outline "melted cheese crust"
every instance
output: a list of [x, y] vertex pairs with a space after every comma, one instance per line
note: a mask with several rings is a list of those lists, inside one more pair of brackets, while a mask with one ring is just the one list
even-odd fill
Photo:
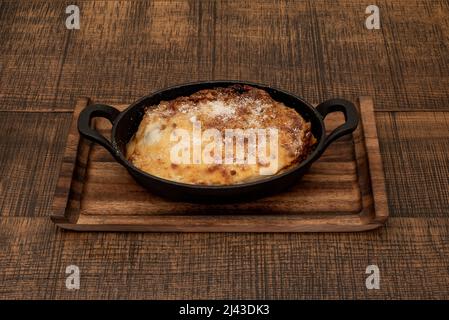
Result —
[[[265, 160], [257, 158], [256, 163], [230, 164], [224, 164], [225, 155], [224, 138], [226, 129], [235, 129], [276, 128], [278, 132], [278, 145], [276, 174], [305, 159], [311, 152], [316, 141], [311, 132], [311, 126], [293, 109], [286, 106], [282, 103], [273, 100], [267, 92], [249, 86], [235, 85], [230, 87], [202, 90], [187, 97], [180, 97], [170, 101], [163, 101], [158, 105], [148, 107], [137, 131], [127, 145], [127, 158], [138, 168], [153, 175], [170, 180], [184, 183], [206, 185], [225, 185], [242, 183], [268, 177], [261, 173], [261, 169], [269, 167], [273, 157]], [[191, 155], [189, 163], [174, 163], [170, 151], [179, 141], [173, 141], [174, 130], [183, 129], [189, 132], [193, 132], [194, 123], [200, 122], [202, 132], [207, 129], [217, 129], [223, 137], [222, 155], [214, 154], [215, 149], [211, 151], [211, 157], [223, 159], [221, 163], [194, 163], [194, 149], [191, 142], [189, 151]], [[201, 153], [205, 151], [206, 146], [212, 140], [204, 141], [204, 135], [201, 147]], [[267, 155], [270, 154], [270, 141], [267, 136]], [[248, 151], [248, 139], [244, 139], [245, 151]], [[249, 153], [245, 155], [245, 160], [249, 158]]]

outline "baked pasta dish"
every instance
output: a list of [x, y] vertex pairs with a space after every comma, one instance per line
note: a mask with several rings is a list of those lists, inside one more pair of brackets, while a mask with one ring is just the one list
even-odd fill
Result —
[[246, 85], [234, 85], [229, 87], [202, 90], [195, 93], [168, 101], [162, 101], [157, 105], [147, 107], [137, 131], [127, 144], [126, 157], [137, 168], [152, 175], [177, 182], [199, 185], [230, 185], [253, 181], [277, 174], [306, 159], [317, 142], [311, 131], [311, 124], [304, 119], [293, 109], [275, 100], [263, 90]]

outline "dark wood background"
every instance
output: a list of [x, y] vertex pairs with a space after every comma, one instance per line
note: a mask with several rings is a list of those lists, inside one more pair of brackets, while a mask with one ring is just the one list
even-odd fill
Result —
[[[281, 1], [74, 1], [81, 9], [81, 30], [65, 29], [65, 8], [73, 1], [0, 1], [0, 298], [243, 298], [449, 298], [449, 2], [444, 0], [374, 1], [381, 9], [381, 29], [370, 31], [364, 27], [366, 2], [345, 0]], [[383, 164], [385, 168], [391, 218], [386, 227], [373, 232], [348, 234], [118, 233], [75, 233], [58, 230], [50, 220], [50, 207], [74, 102], [78, 96], [89, 96], [98, 101], [124, 103], [169, 85], [205, 79], [241, 79], [271, 84], [293, 92], [315, 103], [336, 96], [354, 100], [361, 94], [374, 97]], [[81, 290], [70, 291], [65, 288], [65, 267], [72, 263], [81, 268]], [[367, 290], [365, 286], [365, 267], [377, 263], [381, 272], [381, 290]]]

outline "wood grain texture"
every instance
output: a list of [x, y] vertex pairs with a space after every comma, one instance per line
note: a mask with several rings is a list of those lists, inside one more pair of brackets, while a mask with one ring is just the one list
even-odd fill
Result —
[[377, 110], [399, 110], [403, 111], [416, 109], [447, 110], [449, 105], [449, 49], [446, 44], [449, 38], [449, 3], [445, 1], [391, 1], [387, 0], [374, 2], [380, 9], [381, 30], [367, 30], [364, 25], [367, 15], [364, 11], [368, 3], [346, 0], [333, 1], [332, 5], [328, 0], [310, 0], [310, 11], [313, 23], [311, 41], [318, 49], [316, 69], [320, 70], [319, 77], [322, 81], [323, 97], [342, 96], [350, 98], [359, 93], [365, 93], [375, 98]]
[[[364, 96], [357, 105], [360, 113], [360, 124], [353, 134], [340, 139], [329, 147], [298, 184], [287, 191], [249, 202], [218, 204], [202, 204], [167, 200], [152, 194], [136, 183], [123, 167], [119, 165], [105, 149], [80, 137], [77, 128], [78, 116], [90, 100], [80, 99], [76, 105], [68, 140], [54, 198], [52, 220], [62, 228], [81, 231], [119, 231], [250, 232], [270, 232], [365, 231], [380, 227], [388, 217], [388, 207], [384, 179], [384, 173], [380, 156], [372, 99]], [[342, 114], [331, 114], [325, 118], [328, 134], [344, 122]], [[97, 118], [95, 124], [98, 131], [105, 136], [110, 135], [110, 125], [106, 119]], [[124, 110], [128, 105], [122, 105], [117, 109]]]
[[45, 110], [64, 109], [64, 104], [60, 103], [68, 99], [56, 100], [60, 81], [61, 73], [66, 53], [66, 48], [71, 34], [65, 27], [65, 7], [68, 5], [61, 1], [48, 2], [42, 1], [0, 1], [0, 10], [0, 110]]
[[[83, 184], [80, 178], [86, 175], [87, 163], [91, 147], [91, 143], [80, 139], [78, 131], [78, 119], [81, 112], [91, 101], [87, 98], [80, 98], [75, 107], [72, 116], [67, 139], [64, 149], [63, 157], [59, 173], [53, 198], [51, 211], [54, 212], [58, 208], [63, 207], [67, 208], [67, 215], [71, 215], [69, 221], [72, 222], [77, 221], [80, 208], [80, 198], [75, 196], [68, 197], [67, 186], [75, 193], [79, 195], [83, 193]], [[94, 126], [95, 119], [91, 121]]]
[[[89, 233], [61, 232], [46, 218], [5, 218], [0, 221], [1, 234], [0, 251], [0, 297], [17, 298], [39, 298], [84, 299], [88, 298], [183, 299], [203, 299], [222, 298], [245, 299], [322, 299], [383, 298], [387, 299], [448, 298], [449, 225], [446, 218], [425, 219], [421, 218], [390, 218], [386, 227], [367, 233], [328, 234], [274, 233], [213, 233]], [[71, 264], [79, 265], [81, 271], [80, 290], [69, 291], [65, 287], [65, 267]], [[367, 290], [365, 286], [365, 269], [370, 264], [378, 265], [381, 272], [381, 290]]]
[[340, 96], [354, 101], [362, 92], [378, 100], [377, 110], [449, 110], [449, 50], [447, 44], [449, 37], [448, 2], [441, 0], [425, 1], [417, 0], [402, 2], [386, 0], [377, 3], [381, 11], [381, 30], [367, 30], [364, 25], [366, 3], [348, 0], [268, 1], [175, 1], [80, 1], [81, 30], [67, 30], [64, 26], [66, 1], [45, 2], [39, 1], [2, 1], [0, 13], [1, 71], [0, 110], [70, 110], [79, 96], [89, 96], [96, 100], [117, 103], [132, 100], [166, 86], [197, 80], [226, 79], [238, 79], [265, 83], [289, 90], [311, 101], [320, 102], [327, 98]]
[[66, 59], [62, 70], [60, 89], [57, 93], [61, 100], [68, 96], [74, 103], [78, 96], [88, 96], [97, 101], [107, 100], [113, 103], [134, 100], [155, 90], [170, 85], [202, 79], [213, 79], [211, 63], [204, 60], [210, 55], [210, 45], [206, 42], [210, 28], [206, 26], [207, 8], [212, 4], [206, 1], [191, 2], [185, 1], [87, 1], [80, 3], [80, 10], [86, 13], [83, 17], [83, 27], [74, 33], [68, 46]]
[[0, 216], [47, 216], [50, 210], [51, 201], [53, 197], [56, 180], [55, 174], [59, 169], [61, 158], [61, 150], [65, 146], [70, 118], [70, 114], [53, 113], [55, 114], [0, 112], [0, 130], [2, 134], [0, 140]]
[[440, 217], [447, 217], [449, 210], [449, 112], [416, 112], [398, 113], [377, 113], [380, 144], [382, 156], [386, 177], [391, 216]]

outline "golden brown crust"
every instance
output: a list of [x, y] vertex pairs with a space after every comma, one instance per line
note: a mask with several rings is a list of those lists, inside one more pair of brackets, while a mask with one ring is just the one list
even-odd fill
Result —
[[[256, 164], [208, 164], [202, 163], [180, 164], [174, 164], [170, 158], [169, 151], [174, 142], [170, 141], [170, 136], [175, 129], [184, 129], [192, 132], [193, 123], [201, 123], [201, 130], [216, 129], [224, 136], [227, 129], [243, 129], [276, 128], [279, 132], [278, 137], [279, 153], [277, 173], [284, 170], [294, 164], [304, 160], [310, 153], [316, 141], [312, 134], [310, 123], [306, 122], [294, 109], [287, 107], [282, 103], [273, 100], [269, 94], [263, 90], [245, 85], [234, 85], [230, 87], [202, 90], [186, 97], [180, 97], [170, 101], [162, 101], [159, 105], [148, 107], [138, 130], [127, 146], [127, 157], [135, 165], [142, 170], [167, 179], [182, 182], [196, 184], [231, 184], [240, 183], [264, 177], [260, 173], [260, 169], [271, 164], [258, 160]], [[246, 148], [249, 139], [244, 139]], [[219, 157], [224, 155], [214, 155], [212, 150], [211, 155]]]

